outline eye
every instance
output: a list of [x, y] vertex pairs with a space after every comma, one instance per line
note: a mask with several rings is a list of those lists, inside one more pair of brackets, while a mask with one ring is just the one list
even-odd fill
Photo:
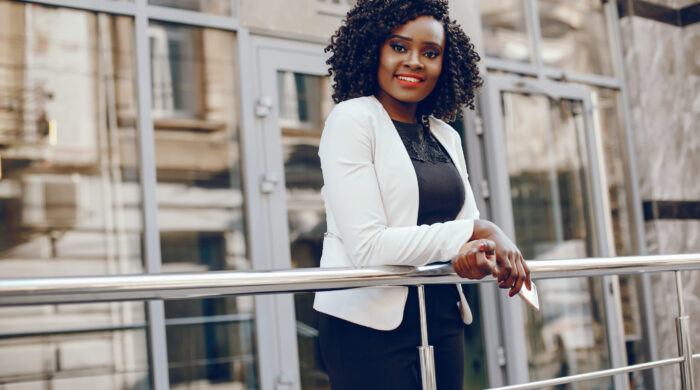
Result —
[[436, 50], [429, 50], [425, 52], [424, 51], [424, 56], [430, 59], [433, 59], [438, 57], [439, 55], [440, 57], [440, 52]]
[[391, 43], [390, 46], [395, 52], [399, 53], [403, 53], [407, 51], [406, 47], [403, 45], [399, 43]]

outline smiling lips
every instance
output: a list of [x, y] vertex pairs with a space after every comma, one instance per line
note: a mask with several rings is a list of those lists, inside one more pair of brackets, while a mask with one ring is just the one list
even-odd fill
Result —
[[425, 80], [424, 79], [424, 78], [419, 76], [407, 74], [397, 74], [393, 77], [395, 77], [398, 83], [404, 86], [411, 87], [417, 86], [418, 85]]

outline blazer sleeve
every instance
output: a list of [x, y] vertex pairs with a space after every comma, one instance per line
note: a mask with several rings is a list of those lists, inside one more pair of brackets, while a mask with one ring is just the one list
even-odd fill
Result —
[[[385, 265], [407, 265], [418, 266], [437, 261], [449, 261], [472, 236], [474, 219], [463, 219], [430, 225], [397, 227], [389, 227], [374, 166], [374, 136], [367, 116], [358, 118], [355, 112], [339, 110], [337, 105], [328, 118], [322, 135], [319, 151], [324, 182], [323, 191], [327, 209], [332, 215], [338, 231], [333, 233], [339, 235], [352, 264], [358, 267]], [[470, 190], [465, 201], [474, 201], [469, 198]]]

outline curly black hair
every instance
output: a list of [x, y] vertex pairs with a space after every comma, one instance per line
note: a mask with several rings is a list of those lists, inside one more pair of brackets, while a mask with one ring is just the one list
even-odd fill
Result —
[[381, 47], [394, 29], [421, 16], [431, 16], [443, 24], [445, 33], [445, 45], [442, 72], [434, 89], [428, 97], [418, 104], [417, 115], [421, 122], [426, 123], [428, 114], [445, 121], [452, 121], [461, 116], [461, 106], [465, 105], [474, 110], [475, 92], [482, 84], [477, 65], [480, 58], [470, 40], [459, 25], [449, 18], [447, 0], [358, 0], [356, 4], [347, 14], [341, 26], [331, 38], [324, 52], [333, 52], [327, 62], [329, 66], [329, 76], [334, 76], [332, 99], [337, 103], [353, 98], [375, 94], [379, 88], [377, 77]]

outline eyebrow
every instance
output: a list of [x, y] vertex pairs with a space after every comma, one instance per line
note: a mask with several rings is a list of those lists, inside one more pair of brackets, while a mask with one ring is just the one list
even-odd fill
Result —
[[[400, 35], [394, 34], [390, 36], [389, 37], [388, 39], [396, 38], [404, 40], [413, 42], [413, 39], [409, 37], [402, 36]], [[425, 41], [422, 43], [434, 45], [442, 49], [442, 45], [438, 43], [430, 41]]]

